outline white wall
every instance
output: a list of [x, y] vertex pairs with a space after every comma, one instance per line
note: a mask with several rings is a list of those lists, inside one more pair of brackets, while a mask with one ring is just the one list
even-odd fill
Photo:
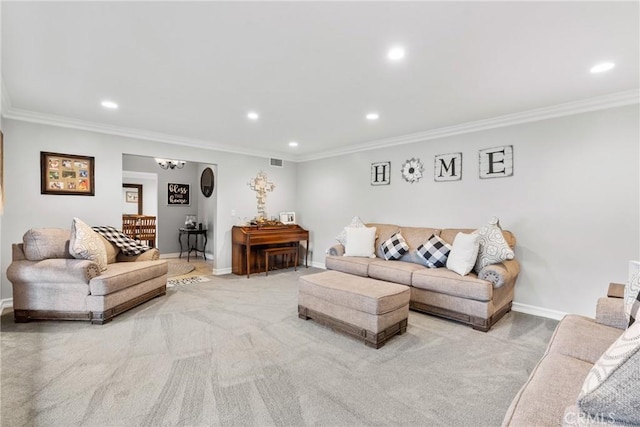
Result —
[[[389, 148], [306, 162], [298, 165], [298, 191], [297, 204], [304, 226], [312, 232], [313, 262], [324, 264], [324, 250], [335, 243], [334, 236], [357, 214], [365, 221], [417, 226], [476, 228], [495, 216], [500, 218], [503, 228], [511, 230], [517, 238], [516, 256], [521, 262], [522, 270], [516, 286], [516, 302], [552, 310], [593, 315], [597, 298], [605, 294], [609, 281], [626, 282], [627, 260], [640, 258], [639, 133], [639, 111], [636, 105], [462, 135]], [[478, 150], [503, 145], [514, 145], [514, 176], [506, 178], [480, 180], [478, 176]], [[461, 181], [435, 183], [433, 177], [434, 155], [463, 152], [463, 175]], [[413, 157], [421, 158], [425, 165], [425, 178], [411, 185], [400, 178], [401, 163]], [[370, 185], [370, 163], [391, 160], [391, 185], [374, 187]]]
[[[276, 185], [276, 190], [267, 197], [267, 206], [270, 213], [290, 209], [295, 200], [295, 167], [288, 165], [281, 169], [269, 167], [267, 159], [122, 137], [5, 119], [2, 124], [5, 137], [5, 164], [6, 206], [1, 221], [2, 273], [2, 285], [0, 289], [0, 299], [12, 298], [11, 286], [6, 277], [6, 269], [11, 261], [11, 244], [22, 241], [23, 234], [31, 227], [70, 227], [73, 215], [79, 217], [90, 224], [121, 224], [122, 158], [123, 153], [145, 156], [182, 159], [191, 162], [217, 164], [218, 214], [216, 218], [216, 234], [214, 238], [215, 251], [214, 268], [221, 271], [231, 271], [231, 228], [236, 222], [229, 212], [234, 208], [239, 216], [252, 217], [256, 215], [255, 196], [246, 183], [261, 170], [265, 170]], [[95, 163], [96, 197], [40, 195], [40, 151], [46, 151], [95, 156]]]

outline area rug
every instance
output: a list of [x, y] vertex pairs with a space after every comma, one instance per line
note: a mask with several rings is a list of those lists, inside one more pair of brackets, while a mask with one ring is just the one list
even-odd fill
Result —
[[168, 277], [172, 277], [181, 276], [189, 273], [195, 269], [195, 266], [186, 263], [180, 262], [168, 262]]
[[190, 276], [186, 277], [180, 277], [169, 279], [167, 281], [167, 288], [179, 286], [190, 285], [197, 283], [206, 282], [210, 281], [210, 279], [206, 277], [202, 276]]

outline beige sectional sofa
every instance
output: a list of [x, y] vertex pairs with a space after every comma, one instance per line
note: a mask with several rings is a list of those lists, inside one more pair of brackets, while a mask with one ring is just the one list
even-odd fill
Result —
[[125, 256], [117, 246], [98, 235], [105, 247], [107, 254], [107, 269], [101, 272], [97, 263], [90, 260], [73, 258], [69, 252], [70, 230], [52, 228], [30, 229], [23, 237], [23, 243], [12, 244], [12, 262], [7, 270], [7, 277], [13, 284], [13, 307], [15, 322], [25, 322], [35, 319], [56, 319], [89, 320], [93, 323], [101, 324], [110, 321], [113, 317], [154, 297], [166, 294], [168, 263], [159, 259], [159, 250], [152, 249], [136, 256]]
[[[376, 258], [343, 256], [345, 247], [340, 244], [333, 246], [328, 250], [325, 262], [326, 268], [364, 277], [369, 277], [409, 286], [411, 290], [410, 308], [419, 311], [459, 321], [470, 325], [476, 330], [487, 331], [506, 313], [510, 311], [514, 295], [514, 286], [520, 270], [518, 261], [514, 259], [484, 267], [478, 274], [472, 272], [464, 276], [444, 268], [427, 268], [416, 253], [416, 249], [434, 234], [451, 245], [458, 232], [471, 233], [474, 229], [443, 229], [416, 227], [407, 227], [390, 224], [369, 223], [366, 227], [376, 227]], [[409, 246], [409, 251], [399, 260], [385, 260], [380, 245], [399, 230]], [[517, 241], [511, 232], [503, 230], [503, 237], [512, 249]]]
[[[576, 403], [585, 379], [593, 366], [614, 342], [620, 337], [627, 325], [622, 295], [624, 291], [624, 285], [611, 284], [608, 297], [599, 299], [595, 319], [574, 315], [566, 315], [558, 325], [544, 355], [512, 402], [503, 421], [503, 426], [581, 426], [630, 425], [618, 422], [619, 412], [611, 409], [593, 414], [583, 413]], [[639, 413], [640, 405], [636, 392], [635, 396], [625, 393], [621, 387], [617, 387], [612, 396], [626, 407]], [[640, 358], [636, 355], [634, 360], [630, 360], [636, 373], [636, 382], [633, 386], [637, 390], [640, 379]]]

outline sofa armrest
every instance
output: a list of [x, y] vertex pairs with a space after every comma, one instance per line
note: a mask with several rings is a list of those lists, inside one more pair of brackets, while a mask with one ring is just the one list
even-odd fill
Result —
[[499, 288], [505, 285], [505, 284], [514, 283], [520, 271], [520, 266], [518, 260], [512, 259], [514, 260], [507, 260], [501, 263], [489, 265], [483, 268], [478, 274], [478, 278], [493, 283], [494, 288]]
[[100, 275], [100, 270], [98, 264], [92, 261], [79, 259], [48, 259], [40, 261], [15, 261], [10, 264], [6, 272], [8, 280], [14, 283], [45, 282], [46, 283], [59, 283], [80, 282], [88, 284], [91, 279]]
[[604, 325], [614, 327], [620, 329], [627, 329], [628, 322], [624, 310], [624, 299], [615, 297], [602, 297], [598, 299], [596, 310], [596, 322]]
[[124, 255], [121, 251], [116, 257], [116, 262], [125, 262], [148, 261], [154, 261], [159, 259], [160, 253], [157, 248], [153, 248], [141, 254], [137, 255], [130, 255], [132, 256]]
[[343, 256], [345, 252], [345, 247], [341, 244], [336, 244], [338, 245], [331, 246], [326, 252], [327, 255], [339, 256]]
[[609, 286], [607, 295], [608, 297], [619, 298], [624, 298], [625, 286], [624, 284], [616, 283], [610, 283]]

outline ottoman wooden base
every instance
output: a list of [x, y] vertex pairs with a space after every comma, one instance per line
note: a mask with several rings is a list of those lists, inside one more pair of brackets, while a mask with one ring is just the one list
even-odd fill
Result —
[[298, 306], [298, 317], [305, 320], [312, 319], [319, 323], [330, 327], [335, 330], [339, 331], [364, 340], [365, 345], [377, 349], [383, 346], [389, 339], [395, 335], [401, 335], [406, 332], [407, 324], [407, 319], [404, 319], [399, 322], [380, 332], [376, 333], [342, 321], [302, 306]]

